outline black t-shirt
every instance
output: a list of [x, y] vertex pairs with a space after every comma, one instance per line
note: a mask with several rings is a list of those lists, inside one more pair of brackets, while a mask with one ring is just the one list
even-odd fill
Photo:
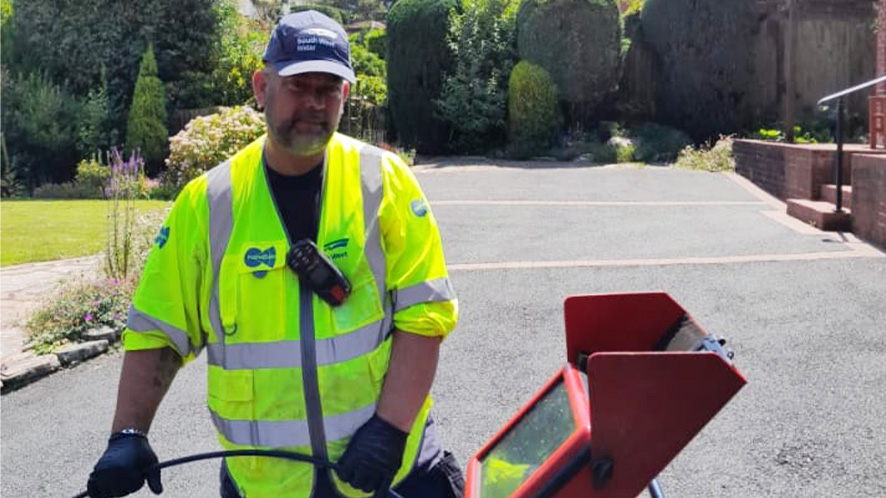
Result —
[[290, 239], [293, 243], [306, 237], [316, 242], [318, 233], [320, 196], [323, 168], [321, 163], [305, 174], [294, 176], [283, 175], [270, 168], [264, 160], [264, 165], [272, 194]]

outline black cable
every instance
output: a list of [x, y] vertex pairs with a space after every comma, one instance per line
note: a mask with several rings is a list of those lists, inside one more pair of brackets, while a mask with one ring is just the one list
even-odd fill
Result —
[[[231, 457], [250, 456], [260, 456], [285, 459], [310, 463], [319, 468], [329, 468], [333, 470], [337, 470], [337, 465], [325, 459], [310, 456], [298, 453], [280, 450], [228, 450], [226, 451], [221, 451], [202, 453], [165, 461], [157, 464], [148, 470], [158, 469], [157, 470], [202, 460]], [[392, 489], [387, 489], [387, 495], [383, 494], [385, 492], [376, 493], [375, 497], [380, 497], [389, 496], [393, 498], [404, 498]], [[74, 496], [73, 498], [88, 498], [88, 490]]]

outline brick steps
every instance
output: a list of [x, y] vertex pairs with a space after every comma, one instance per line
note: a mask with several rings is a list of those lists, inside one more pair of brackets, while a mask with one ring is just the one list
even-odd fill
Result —
[[835, 204], [825, 201], [816, 201], [804, 199], [787, 199], [787, 213], [792, 216], [825, 231], [851, 231], [851, 214], [850, 210], [844, 208], [843, 212], [836, 212], [836, 208]]
[[[835, 184], [829, 184], [825, 185], [822, 185], [819, 199], [830, 203], [836, 205], [836, 199], [837, 189]], [[842, 206], [847, 209], [852, 208], [852, 187], [845, 184], [842, 188]]]

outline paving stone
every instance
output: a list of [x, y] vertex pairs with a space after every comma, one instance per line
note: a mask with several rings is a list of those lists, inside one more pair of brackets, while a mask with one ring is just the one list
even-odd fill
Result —
[[107, 340], [109, 344], [117, 341], [118, 337], [118, 333], [114, 329], [106, 325], [101, 327], [89, 330], [83, 334], [84, 339], [91, 341]]
[[108, 340], [97, 340], [68, 345], [57, 351], [58, 358], [62, 365], [66, 367], [74, 363], [88, 359], [103, 353], [108, 349]]
[[34, 352], [30, 350], [26, 350], [9, 355], [3, 357], [2, 362], [2, 366], [0, 366], [0, 370], [4, 371], [18, 363], [25, 362], [34, 358], [38, 356]]
[[52, 373], [61, 368], [59, 360], [56, 355], [44, 355], [18, 361], [11, 365], [4, 366], [0, 371], [0, 380], [3, 384], [2, 388], [4, 392], [18, 388]]

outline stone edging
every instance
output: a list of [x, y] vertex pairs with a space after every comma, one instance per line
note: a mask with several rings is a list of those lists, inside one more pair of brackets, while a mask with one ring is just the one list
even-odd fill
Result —
[[31, 351], [27, 351], [8, 357], [0, 369], [0, 388], [3, 394], [13, 391], [38, 380], [63, 368], [72, 367], [82, 362], [105, 353], [111, 345], [119, 340], [120, 332], [106, 326], [91, 330], [84, 334], [84, 342], [70, 344], [58, 350], [55, 354], [37, 355]]

